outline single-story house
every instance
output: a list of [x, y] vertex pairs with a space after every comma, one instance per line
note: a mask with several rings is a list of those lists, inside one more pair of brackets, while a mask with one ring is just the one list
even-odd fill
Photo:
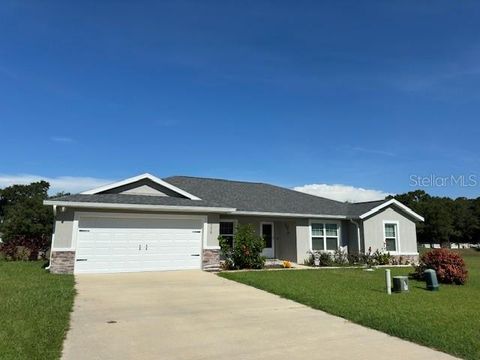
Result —
[[285, 259], [302, 264], [312, 250], [329, 251], [343, 249], [349, 253], [361, 253], [377, 249], [389, 251], [393, 256], [401, 256], [413, 260], [418, 258], [416, 234], [416, 222], [423, 221], [422, 217], [395, 199], [358, 203], [344, 203], [268, 184], [184, 176], [177, 176], [161, 179], [149, 174], [143, 174], [78, 194], [59, 197], [44, 201], [44, 205], [53, 206], [55, 216], [54, 233], [52, 239], [50, 270], [54, 273], [98, 273], [152, 271], [209, 268], [218, 266], [220, 259], [219, 234], [232, 242], [237, 224], [252, 224], [258, 233], [264, 237], [266, 244], [263, 254], [268, 258]]

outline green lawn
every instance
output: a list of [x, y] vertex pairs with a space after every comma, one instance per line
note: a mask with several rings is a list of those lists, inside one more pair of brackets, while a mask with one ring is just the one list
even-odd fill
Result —
[[12, 262], [0, 261], [0, 359], [59, 359], [63, 341], [68, 326], [70, 313], [72, 308], [74, 295], [74, 279], [72, 275], [52, 275], [42, 268], [43, 262]]
[[[219, 273], [222, 277], [244, 283], [348, 319], [354, 322], [467, 359], [480, 359], [480, 252], [470, 250], [461, 252], [469, 269], [469, 279], [465, 286], [441, 285], [439, 293], [426, 291], [424, 283], [410, 280], [410, 293], [387, 295], [384, 291], [384, 270], [380, 269], [373, 272], [366, 272], [360, 269], [260, 271]], [[405, 275], [413, 270], [393, 268], [392, 275]]]

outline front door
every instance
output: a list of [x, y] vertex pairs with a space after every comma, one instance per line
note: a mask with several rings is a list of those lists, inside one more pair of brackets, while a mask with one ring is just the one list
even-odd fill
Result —
[[262, 255], [268, 258], [274, 258], [274, 228], [273, 223], [269, 222], [263, 222], [260, 226], [260, 235], [264, 238], [265, 242], [265, 247], [262, 253]]

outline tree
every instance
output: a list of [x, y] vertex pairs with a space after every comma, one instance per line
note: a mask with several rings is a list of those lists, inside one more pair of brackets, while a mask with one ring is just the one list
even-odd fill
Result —
[[443, 198], [437, 198], [437, 199], [426, 204], [424, 212], [425, 221], [423, 229], [422, 242], [439, 243], [445, 248], [449, 242], [451, 237], [454, 233], [454, 228], [453, 224], [454, 220], [448, 200]]
[[49, 183], [44, 181], [40, 181], [25, 185], [14, 185], [0, 190], [0, 231], [2, 234], [2, 241], [6, 243], [15, 239], [21, 238], [31, 240], [50, 237], [52, 233], [53, 215], [52, 209], [43, 205], [43, 200], [48, 198]]
[[474, 242], [475, 235], [478, 231], [479, 223], [479, 217], [475, 215], [474, 208], [474, 202], [466, 198], [457, 198], [453, 203], [453, 212], [452, 210], [453, 217], [454, 231], [452, 237], [452, 242], [461, 243], [470, 243]]

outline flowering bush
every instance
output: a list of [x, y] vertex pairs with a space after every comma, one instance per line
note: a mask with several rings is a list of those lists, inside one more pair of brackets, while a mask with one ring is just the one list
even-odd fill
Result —
[[261, 254], [265, 245], [264, 239], [260, 236], [256, 235], [254, 227], [250, 224], [237, 226], [234, 236], [233, 247], [223, 238], [220, 235], [219, 240], [222, 255], [224, 259], [224, 268], [229, 269], [260, 269], [264, 267], [265, 259]]
[[468, 274], [464, 261], [459, 254], [445, 249], [435, 249], [422, 255], [420, 259], [420, 264], [416, 268], [415, 277], [419, 279], [423, 279], [425, 269], [432, 269], [436, 271], [439, 282], [446, 283], [465, 284]]

